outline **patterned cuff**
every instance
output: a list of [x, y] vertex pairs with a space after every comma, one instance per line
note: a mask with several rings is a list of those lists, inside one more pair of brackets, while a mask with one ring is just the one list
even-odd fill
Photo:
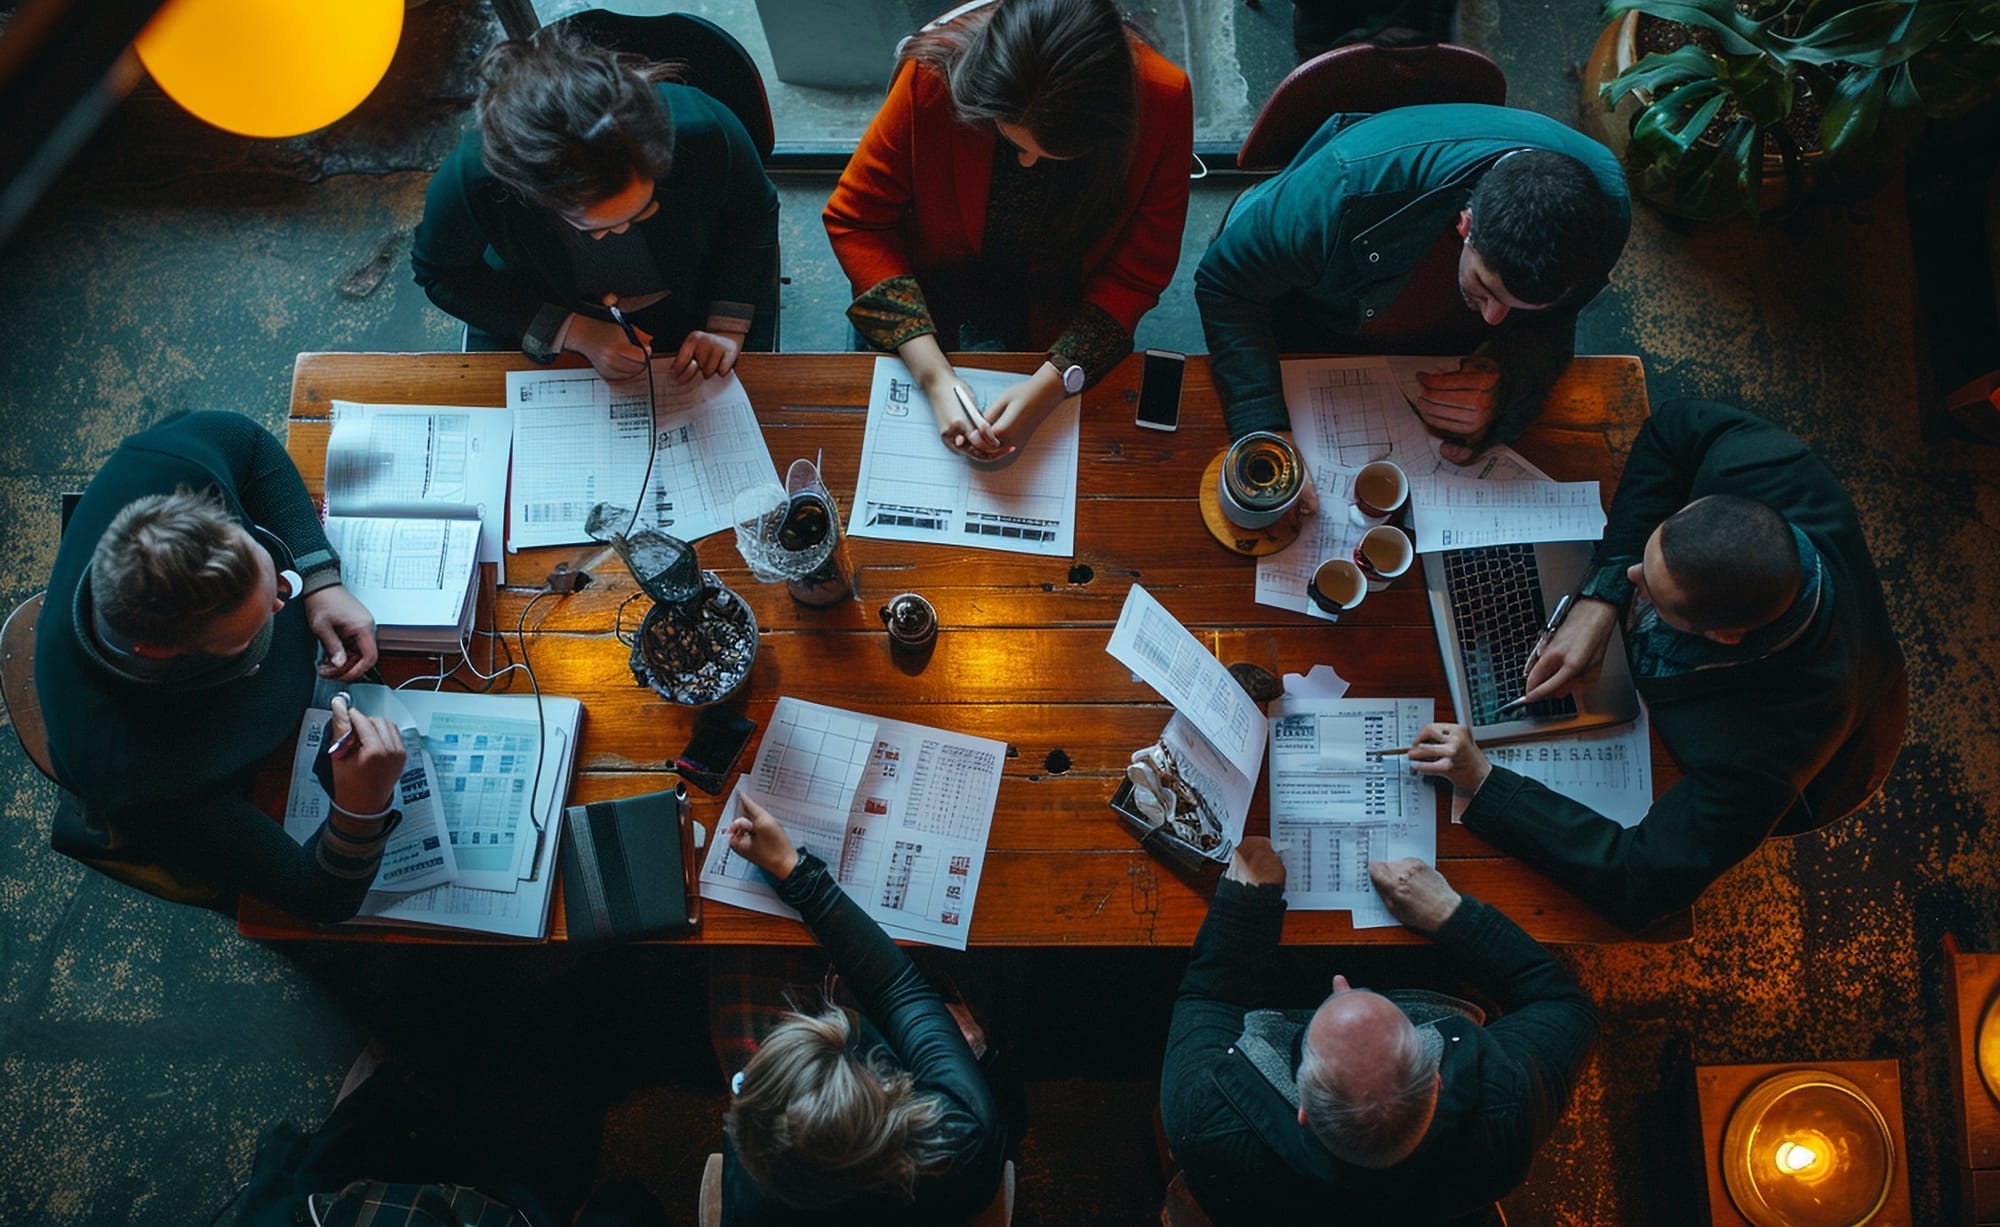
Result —
[[1133, 340], [1118, 321], [1097, 304], [1086, 302], [1050, 348], [1048, 358], [1059, 371], [1071, 364], [1081, 366], [1085, 373], [1085, 388], [1092, 386], [1132, 352]]
[[524, 354], [538, 362], [549, 362], [559, 355], [564, 326], [571, 313], [568, 308], [554, 303], [544, 303], [521, 338], [521, 347]]
[[1634, 586], [1626, 574], [1629, 563], [1614, 561], [1598, 565], [1579, 588], [1579, 598], [1601, 600], [1611, 604], [1622, 614], [1627, 610], [1634, 594]]
[[903, 344], [919, 336], [936, 334], [936, 328], [917, 280], [912, 274], [886, 278], [856, 298], [847, 311], [848, 318], [859, 333], [875, 347], [886, 352], [894, 352]]
[[704, 329], [712, 333], [748, 334], [755, 316], [755, 304], [717, 300], [710, 303]]

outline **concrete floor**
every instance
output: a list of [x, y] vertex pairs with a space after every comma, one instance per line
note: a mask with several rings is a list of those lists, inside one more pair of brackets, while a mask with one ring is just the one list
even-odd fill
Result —
[[[1507, 1209], [1517, 1225], [1702, 1222], [1691, 1066], [1695, 1063], [1893, 1056], [1901, 1060], [1916, 1224], [1955, 1222], [1958, 1204], [1937, 945], [1948, 930], [1971, 949], [2000, 949], [2000, 856], [1988, 835], [2000, 793], [1995, 674], [2000, 668], [2000, 453], [1919, 438], [1910, 259], [1898, 193], [1860, 203], [1818, 210], [1783, 228], [1687, 232], [1642, 209], [1611, 289], [1584, 314], [1580, 350], [1644, 355], [1653, 399], [1699, 394], [1743, 402], [1800, 432], [1848, 481], [1867, 526], [1912, 670], [1910, 743], [1881, 800], [1832, 832], [1767, 846], [1711, 889], [1687, 945], [1564, 950], [1605, 1011], [1606, 1033], [1570, 1111]], [[702, 1031], [703, 958], [685, 951], [296, 951], [242, 943], [220, 917], [168, 907], [84, 872], [46, 849], [51, 790], [0, 736], [0, 1224], [203, 1224], [247, 1173], [258, 1129], [274, 1121], [317, 1122], [362, 1040], [383, 1033], [423, 1059], [520, 1072], [550, 1065], [562, 1039], [589, 1054], [576, 1075], [614, 1099], [601, 1171], [644, 1179], [685, 1219], [703, 1156], [716, 1146], [719, 1096]], [[413, 9], [393, 88], [320, 137], [258, 145], [209, 134], [142, 92], [121, 111], [0, 258], [0, 526], [0, 601], [15, 603], [41, 586], [55, 551], [55, 494], [80, 486], [121, 436], [178, 409], [231, 408], [281, 427], [293, 354], [304, 349], [445, 349], [457, 332], [407, 280], [408, 235], [468, 93], [466, 64], [491, 35], [485, 10], [465, 0], [435, 0]], [[1028, 1069], [1030, 1116], [1018, 1223], [1146, 1223], [1158, 1210], [1148, 1117], [1177, 955], [1062, 953], [959, 959], [954, 966]], [[1518, 105], [1573, 120], [1579, 68], [1599, 28], [1593, 0], [1467, 4], [1460, 36], [1502, 62]], [[786, 340], [789, 349], [844, 348], [846, 294], [816, 219], [826, 180], [785, 182]], [[1187, 276], [1234, 184], [1199, 184], [1180, 280], [1140, 330], [1140, 344], [1201, 349]], [[1366, 983], [1406, 974], [1379, 955], [1309, 955], [1314, 978], [1335, 967]], [[1118, 1001], [1092, 1028], [1023, 1001]], [[1289, 6], [1269, 0], [1236, 20], [1285, 24]]]

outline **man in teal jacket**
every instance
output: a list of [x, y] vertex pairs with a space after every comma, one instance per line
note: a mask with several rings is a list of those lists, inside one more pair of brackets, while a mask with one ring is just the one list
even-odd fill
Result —
[[1535, 416], [1548, 389], [1573, 353], [1576, 314], [1603, 287], [1630, 231], [1630, 206], [1622, 168], [1609, 150], [1562, 124], [1529, 111], [1475, 105], [1439, 105], [1329, 118], [1280, 174], [1242, 194], [1196, 271], [1196, 298], [1232, 438], [1256, 430], [1290, 431], [1278, 359], [1285, 352], [1445, 352], [1478, 348], [1459, 371], [1426, 376], [1418, 411], [1445, 443], [1445, 458], [1464, 464], [1487, 445], [1511, 441]]
[[1841, 483], [1799, 439], [1765, 419], [1720, 403], [1686, 400], [1661, 404], [1635, 441], [1580, 597], [1528, 675], [1529, 700], [1558, 694], [1593, 671], [1621, 625], [1632, 675], [1660, 737], [1683, 776], [1631, 830], [1486, 758], [1460, 725], [1431, 726], [1410, 753], [1414, 770], [1445, 777], [1473, 799], [1462, 818], [1469, 831], [1537, 867], [1625, 928], [1636, 928], [1693, 902], [1711, 882], [1770, 835], [1809, 831], [1855, 810], [1879, 789], [1901, 747], [1907, 708], [1906, 668], [1859, 521]]

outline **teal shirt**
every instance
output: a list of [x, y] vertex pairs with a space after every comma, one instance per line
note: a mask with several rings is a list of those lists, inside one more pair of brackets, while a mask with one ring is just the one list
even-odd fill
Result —
[[1414, 268], [1453, 223], [1483, 172], [1511, 150], [1544, 149], [1574, 157], [1592, 171], [1611, 206], [1597, 270], [1562, 302], [1543, 311], [1511, 313], [1483, 348], [1501, 367], [1500, 414], [1490, 441], [1509, 442], [1534, 418], [1549, 387], [1573, 353], [1576, 312], [1603, 288], [1630, 232], [1630, 203], [1622, 167], [1607, 148], [1555, 120], [1524, 110], [1463, 104], [1403, 108], [1371, 116], [1334, 115], [1280, 173], [1243, 194], [1196, 271], [1196, 299], [1232, 437], [1255, 430], [1289, 430], [1273, 323], [1275, 311], [1304, 311], [1324, 327], [1330, 348], [1379, 315], [1402, 293]]

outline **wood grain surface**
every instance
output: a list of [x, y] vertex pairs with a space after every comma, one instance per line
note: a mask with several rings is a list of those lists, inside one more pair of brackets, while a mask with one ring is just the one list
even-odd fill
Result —
[[[1196, 496], [1201, 470], [1227, 441], [1205, 356], [1188, 359], [1179, 432], [1142, 432], [1131, 423], [1141, 361], [1135, 355], [1084, 396], [1076, 557], [1064, 559], [851, 539], [858, 599], [812, 611], [749, 576], [727, 531], [698, 542], [700, 558], [751, 603], [764, 630], [754, 675], [735, 705], [763, 727], [780, 694], [994, 738], [1010, 745], [969, 940], [978, 945], [1188, 945], [1200, 925], [1211, 883], [1182, 876], [1140, 850], [1107, 806], [1133, 750], [1155, 739], [1170, 710], [1103, 650], [1130, 584], [1141, 583], [1227, 663], [1249, 661], [1279, 673], [1331, 662], [1359, 696], [1435, 696], [1440, 719], [1452, 710], [1419, 575], [1406, 576], [1335, 627], [1253, 602], [1254, 561], [1227, 552], [1202, 529]], [[630, 634], [646, 604], [616, 561], [592, 569], [597, 581], [574, 596], [535, 598], [550, 572], [591, 552], [581, 545], [510, 554], [505, 585], [489, 588], [483, 607], [472, 656], [482, 669], [520, 654], [519, 624], [543, 689], [580, 698], [587, 708], [571, 801], [612, 798], [673, 786], [672, 762], [691, 732], [695, 715], [634, 684], [617, 630]], [[504, 406], [506, 371], [531, 365], [518, 354], [300, 354], [295, 370], [287, 445], [315, 498], [322, 494], [331, 401]], [[737, 366], [778, 466], [820, 451], [829, 486], [844, 503], [855, 488], [873, 360], [870, 355], [748, 355]], [[1543, 416], [1516, 447], [1556, 478], [1614, 484], [1623, 442], [1647, 414], [1643, 373], [1636, 357], [1577, 357], [1551, 393]], [[1545, 942], [1606, 942], [1630, 939], [1560, 888], [1452, 823], [1439, 793], [1439, 865], [1455, 886], [1499, 907]], [[891, 660], [876, 610], [890, 595], [919, 590], [937, 606], [942, 631], [929, 665], [912, 673]], [[729, 944], [808, 942], [798, 924], [708, 902], [699, 941]], [[1285, 939], [1303, 944], [1419, 941], [1401, 927], [1355, 931], [1344, 912], [1291, 912]], [[239, 927], [256, 938], [355, 937], [353, 930], [325, 931], [246, 901]], [[969, 365], [1031, 371], [1040, 355], [978, 355]], [[1684, 913], [1647, 932], [1646, 940], [1685, 940], [1692, 918]], [[430, 658], [398, 658], [384, 664], [392, 679], [433, 672]], [[721, 803], [696, 793], [695, 818], [711, 830]], [[1655, 741], [1656, 790], [1678, 777]], [[281, 776], [260, 791], [281, 806]], [[1251, 830], [1267, 823], [1260, 787]], [[368, 931], [373, 940], [413, 940], [407, 935]], [[551, 928], [563, 936], [560, 899]]]

